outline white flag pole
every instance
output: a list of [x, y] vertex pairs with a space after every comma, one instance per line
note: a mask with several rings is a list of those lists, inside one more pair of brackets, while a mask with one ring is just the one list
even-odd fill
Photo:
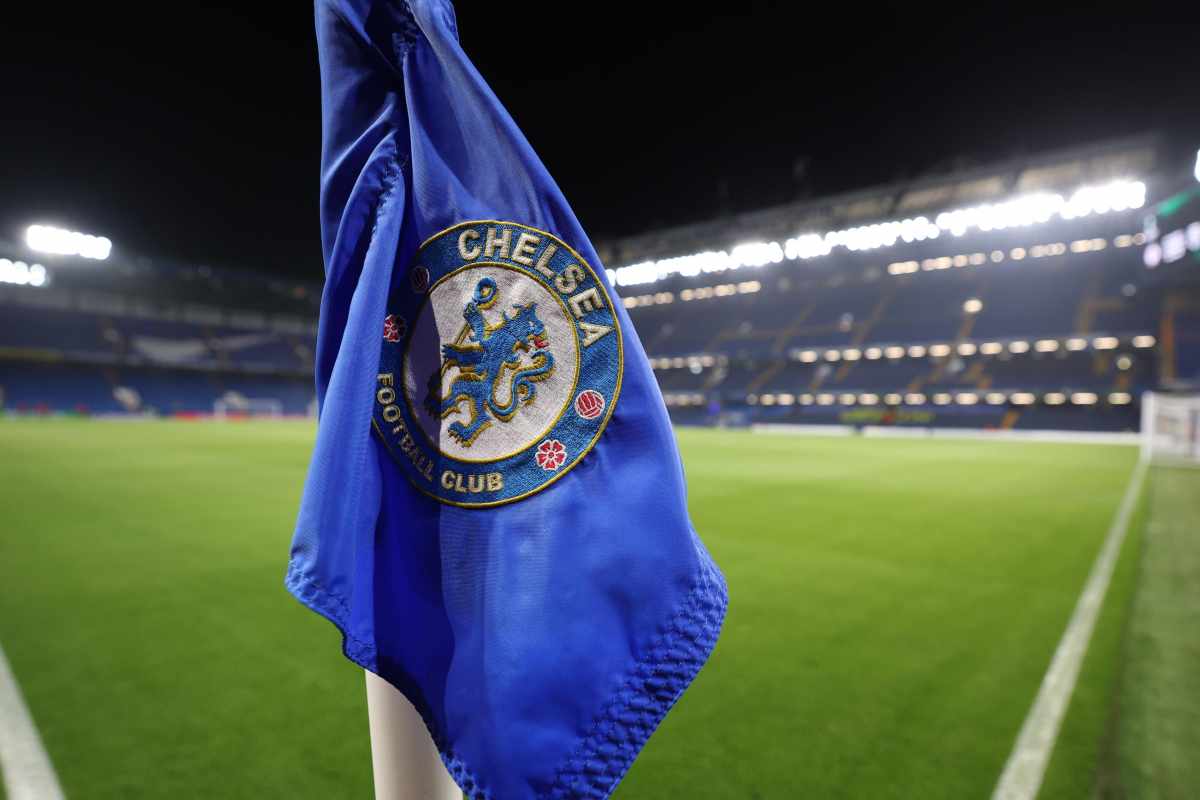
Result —
[[375, 793], [376, 800], [462, 800], [462, 793], [445, 768], [421, 718], [409, 701], [394, 687], [371, 672], [366, 672], [366, 683]]

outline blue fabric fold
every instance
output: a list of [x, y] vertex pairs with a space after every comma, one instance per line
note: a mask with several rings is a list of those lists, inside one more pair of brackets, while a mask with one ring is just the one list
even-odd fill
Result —
[[[453, 10], [447, 1], [319, 0], [315, 9], [322, 78], [321, 232], [326, 266], [315, 372], [319, 404], [318, 434], [300, 508], [285, 585], [301, 602], [333, 621], [343, 633], [346, 656], [405, 692], [425, 720], [450, 772], [472, 798], [607, 797], [716, 645], [728, 593], [717, 568], [687, 519], [685, 479], [666, 409], [632, 325], [609, 285], [598, 256], [547, 171], [459, 46]], [[622, 357], [579, 359], [576, 390], [592, 379], [604, 414], [549, 389], [550, 381], [528, 386], [517, 415], [566, 404], [543, 445], [568, 421], [595, 439], [560, 464], [536, 452], [540, 437], [530, 440], [532, 493], [493, 506], [461, 507], [467, 489], [432, 471], [432, 483], [422, 485], [417, 462], [400, 450], [402, 433], [388, 434], [389, 409], [380, 381], [390, 356], [398, 365], [410, 359], [418, 321], [480, 314], [486, 323], [462, 348], [484, 349], [510, 315], [479, 301], [472, 312], [468, 290], [445, 301], [457, 263], [431, 267], [435, 250], [451, 260], [492, 234], [528, 235], [546, 255], [541, 276], [510, 249], [487, 266], [465, 264], [476, 301], [492, 290], [475, 274], [509, 276], [502, 291], [545, 292], [538, 304], [542, 318], [564, 309], [561, 325], [579, 324], [578, 342], [533, 333], [512, 351], [549, 372], [551, 351], [540, 346], [590, 353], [583, 325], [616, 322], [596, 345]], [[420, 398], [410, 388], [400, 429], [422, 439], [422, 448], [460, 458], [464, 443], [419, 428]], [[547, 111], [563, 118], [566, 131], [579, 114], [578, 103], [547, 97]], [[497, 417], [472, 447], [488, 447], [486, 438], [520, 428]], [[441, 369], [482, 370], [447, 359]], [[400, 300], [424, 310], [398, 313]], [[589, 278], [599, 294], [580, 296]], [[402, 396], [403, 365], [392, 384]]]

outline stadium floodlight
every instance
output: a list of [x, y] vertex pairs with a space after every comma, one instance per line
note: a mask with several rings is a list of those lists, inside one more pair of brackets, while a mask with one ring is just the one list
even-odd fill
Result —
[[1008, 400], [1015, 405], [1029, 405], [1035, 402], [1035, 395], [1027, 392], [1018, 392], [1012, 394]]
[[729, 251], [706, 251], [694, 254], [638, 263], [616, 269], [610, 277], [617, 285], [626, 286], [653, 282], [671, 275], [694, 277], [703, 273], [713, 273], [749, 267], [760, 267], [782, 261], [785, 256], [783, 248], [777, 241], [750, 242], [737, 245]]
[[951, 351], [951, 347], [946, 344], [934, 344], [929, 347], [928, 350], [929, 355], [936, 357], [943, 357], [949, 355]]
[[1126, 371], [1132, 367], [1133, 361], [1131, 357], [1125, 354], [1121, 354], [1116, 360], [1116, 365], [1119, 370]]
[[1156, 338], [1152, 335], [1139, 335], [1132, 338], [1131, 342], [1134, 347], [1139, 348], [1150, 348], [1155, 346], [1156, 342]]
[[939, 405], [947, 405], [952, 402], [952, 398], [950, 394], [946, 393], [937, 393], [933, 395], [933, 403]]
[[1145, 204], [1146, 186], [1140, 181], [1114, 181], [1103, 185], [1082, 187], [1075, 191], [1060, 212], [1062, 219], [1071, 219], [1084, 216], [1140, 208]]
[[1006, 397], [1004, 393], [1000, 392], [990, 392], [986, 394], [985, 399], [988, 404], [995, 405], [1000, 405], [1006, 402]]
[[816, 233], [808, 233], [786, 240], [784, 249], [785, 255], [789, 260], [808, 259], [828, 255], [832, 250], [833, 245]]
[[1016, 247], [1010, 250], [1009, 257], [1015, 260], [1021, 260], [1025, 258], [1026, 254], [1026, 250], [1021, 247]]
[[884, 395], [884, 402], [888, 405], [899, 405], [902, 401], [902, 396], [897, 393], [891, 393]]
[[1001, 230], [1013, 227], [1023, 227], [1047, 222], [1052, 218], [1072, 219], [1094, 213], [1104, 213], [1139, 208], [1145, 203], [1146, 185], [1140, 181], [1120, 180], [1101, 185], [1080, 187], [1068, 199], [1057, 193], [1043, 192], [1018, 197], [1005, 201], [940, 213], [936, 219], [938, 227], [960, 237], [973, 228], [983, 231]]
[[799, 360], [804, 363], [810, 363], [815, 362], [818, 358], [818, 353], [813, 350], [805, 350], [800, 352], [799, 356]]
[[973, 405], [977, 403], [979, 398], [976, 394], [968, 392], [961, 393], [958, 393], [955, 398], [957, 403], [963, 405]]
[[878, 403], [879, 399], [878, 395], [871, 393], [864, 393], [858, 397], [858, 402], [863, 405], [874, 405]]
[[108, 238], [67, 230], [53, 226], [35, 224], [29, 226], [26, 230], [25, 238], [27, 246], [36, 251], [62, 255], [79, 256], [86, 259], [99, 260], [106, 260], [111, 253], [112, 243]]
[[[864, 251], [938, 238], [943, 230], [960, 237], [972, 230], [989, 231], [1045, 223], [1053, 218], [1072, 219], [1083, 216], [1139, 208], [1145, 203], [1146, 186], [1141, 181], [1117, 180], [1106, 184], [1080, 187], [1067, 198], [1060, 194], [1044, 192], [1016, 197], [1002, 202], [941, 212], [933, 222], [922, 216], [830, 231], [802, 233], [784, 241], [757, 241], [737, 245], [729, 250], [709, 251], [636, 263], [609, 272], [610, 280], [620, 286], [652, 282], [674, 275], [689, 277], [704, 273], [765, 266], [787, 260], [804, 260], [827, 256], [838, 246], [850, 251]], [[982, 262], [982, 258], [961, 255], [935, 259], [926, 269], [936, 269]], [[888, 266], [889, 274], [904, 274], [914, 270], [914, 262], [896, 262]], [[1013, 248], [1011, 257], [1018, 260], [1026, 256], [1023, 248]], [[1003, 252], [992, 252], [992, 261], [1003, 261]], [[1048, 254], [1065, 251], [1065, 245], [1056, 246]]]
[[48, 273], [44, 266], [38, 263], [28, 264], [23, 261], [0, 258], [0, 283], [23, 286], [44, 287], [48, 281]]
[[1043, 400], [1047, 405], [1060, 405], [1066, 402], [1066, 395], [1059, 392], [1052, 392], [1044, 395]]
[[798, 396], [798, 402], [802, 405], [810, 405], [813, 403], [814, 399], [813, 395], [805, 393]]
[[904, 399], [906, 404], [911, 405], [924, 405], [926, 402], [926, 396], [921, 393], [907, 393]]
[[1098, 399], [1097, 394], [1090, 392], [1076, 392], [1071, 395], [1071, 403], [1078, 405], [1091, 405], [1096, 403]]
[[999, 342], [985, 342], [979, 346], [979, 350], [982, 354], [989, 355], [996, 355], [1003, 351], [1003, 345]]
[[779, 405], [787, 405], [789, 406], [794, 404], [796, 400], [795, 395], [788, 393], [782, 393], [777, 397]]
[[838, 361], [841, 357], [841, 354], [838, 350], [830, 349], [825, 351], [824, 357], [827, 361], [834, 362]]
[[835, 399], [833, 394], [827, 393], [822, 393], [817, 395], [816, 400], [819, 405], [831, 405]]
[[1008, 348], [1011, 353], [1020, 354], [1028, 352], [1030, 348], [1029, 342], [1022, 340], [1014, 340], [1009, 343]]
[[908, 355], [913, 358], [920, 358], [925, 356], [927, 351], [925, 346], [919, 345], [913, 345], [908, 348]]
[[905, 349], [900, 346], [890, 346], [884, 349], [885, 356], [890, 359], [897, 359], [902, 358], [905, 354]]
[[842, 351], [842, 358], [847, 361], [855, 361], [860, 359], [862, 354], [860, 350], [854, 348], [850, 348]]
[[1158, 267], [1162, 261], [1162, 247], [1157, 243], [1152, 243], [1143, 250], [1143, 262], [1146, 267], [1152, 269]]
[[759, 399], [756, 394], [748, 394], [746, 398], [747, 404], [752, 405], [756, 405]]
[[759, 400], [761, 405], [768, 406], [773, 406], [776, 402], [776, 396], [773, 394], [765, 394], [760, 396]]
[[1131, 403], [1132, 398], [1130, 394], [1125, 392], [1114, 392], [1109, 394], [1108, 399], [1110, 404], [1115, 405], [1123, 405]]
[[758, 267], [781, 262], [784, 257], [784, 252], [778, 242], [753, 242], [737, 245], [730, 252], [730, 259], [734, 265], [728, 268], [736, 269], [740, 267]]
[[957, 351], [959, 355], [968, 356], [974, 355], [977, 352], [978, 348], [974, 343], [964, 342], [958, 345]]
[[1094, 348], [1098, 350], [1108, 350], [1115, 349], [1120, 344], [1116, 337], [1107, 336], [1105, 337], [1098, 337], [1094, 338], [1092, 343]]
[[1187, 242], [1187, 232], [1183, 230], [1175, 230], [1162, 236], [1160, 241], [1162, 262], [1167, 263], [1173, 263], [1184, 257], [1188, 249]]
[[1086, 349], [1087, 345], [1087, 340], [1080, 337], [1073, 337], [1066, 340], [1065, 347], [1070, 351], [1080, 351]]
[[1047, 353], [1056, 351], [1059, 349], [1060, 345], [1058, 341], [1053, 339], [1043, 339], [1035, 342], [1035, 348], [1037, 352]]
[[838, 400], [841, 405], [854, 405], [857, 399], [856, 395], [849, 393], [844, 393], [839, 395]]
[[996, 249], [998, 250], [993, 250], [990, 254], [991, 261], [994, 263], [998, 263], [1004, 260], [1005, 256], [1004, 251]]
[[869, 360], [877, 360], [882, 357], [883, 353], [882, 349], [878, 347], [869, 347], [863, 352], [864, 357]]

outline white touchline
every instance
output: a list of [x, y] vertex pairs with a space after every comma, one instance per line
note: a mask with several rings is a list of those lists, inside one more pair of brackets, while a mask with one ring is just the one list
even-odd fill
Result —
[[1097, 618], [1110, 582], [1147, 469], [1145, 461], [1138, 461], [1102, 547], [1093, 565], [1086, 584], [1043, 679], [1034, 703], [1025, 719], [1015, 744], [992, 795], [993, 800], [1032, 800], [1037, 796]]
[[2, 648], [0, 646], [0, 769], [7, 800], [61, 800], [64, 796], [56, 774], [44, 748]]

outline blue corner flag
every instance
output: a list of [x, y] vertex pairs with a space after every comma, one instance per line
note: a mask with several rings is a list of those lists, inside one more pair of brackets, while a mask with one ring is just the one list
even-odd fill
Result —
[[[323, 102], [321, 217], [326, 278], [315, 358], [320, 421], [293, 542], [286, 586], [301, 602], [338, 625], [348, 658], [398, 687], [421, 713], [452, 776], [473, 799], [604, 798], [610, 794], [660, 721], [699, 671], [715, 644], [728, 600], [724, 580], [689, 523], [684, 476], [667, 413], [644, 352], [594, 250], [556, 185], [460, 47], [452, 7], [447, 0], [318, 0], [316, 10]], [[547, 97], [547, 113], [561, 114], [565, 136], [579, 107]], [[531, 34], [531, 47], [556, 46]]]

